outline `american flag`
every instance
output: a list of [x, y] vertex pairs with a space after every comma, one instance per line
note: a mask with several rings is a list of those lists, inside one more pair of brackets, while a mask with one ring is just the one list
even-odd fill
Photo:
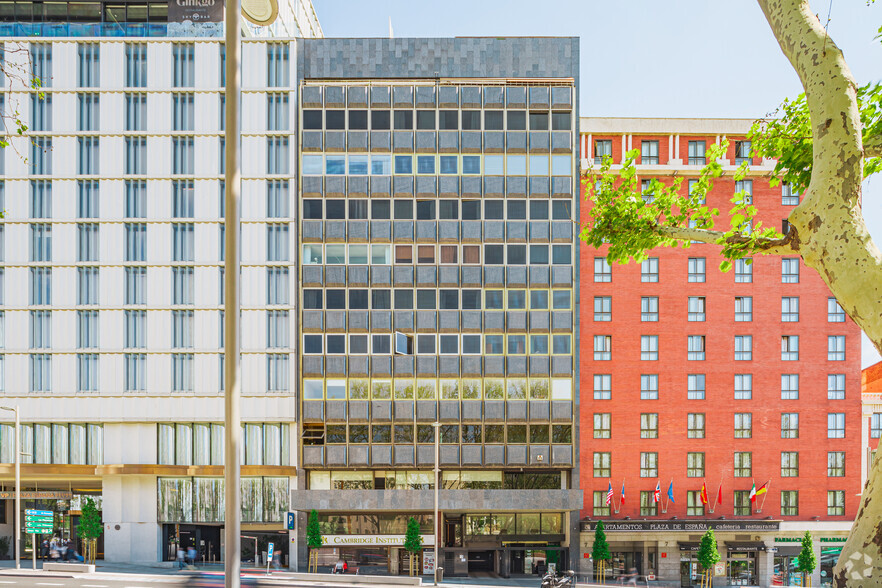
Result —
[[656, 503], [660, 502], [660, 484], [658, 481], [655, 489], [654, 492], [654, 502]]
[[610, 481], [606, 498], [606, 504], [609, 505], [611, 504], [613, 497], [613, 491], [611, 486], [611, 482]]

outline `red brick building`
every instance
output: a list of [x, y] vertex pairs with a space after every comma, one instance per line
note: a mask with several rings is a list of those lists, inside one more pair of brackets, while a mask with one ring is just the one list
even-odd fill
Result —
[[862, 370], [861, 379], [861, 392], [863, 412], [862, 429], [861, 434], [864, 441], [864, 467], [862, 471], [862, 487], [866, 480], [869, 466], [873, 463], [882, 433], [882, 360]]
[[[713, 525], [732, 584], [768, 585], [787, 580], [799, 545], [793, 541], [809, 529], [815, 536], [820, 564], [813, 585], [823, 586], [859, 506], [862, 465], [859, 328], [840, 309], [820, 277], [797, 257], [754, 256], [752, 265], [737, 263], [731, 272], [720, 273], [718, 247], [695, 243], [689, 248], [654, 249], [643, 263], [607, 266], [602, 249], [581, 248], [580, 345], [581, 481], [585, 507], [582, 513], [582, 545], [589, 554], [597, 519], [606, 523], [615, 568], [632, 568], [665, 580], [688, 579], [696, 573], [695, 548], [705, 528]], [[729, 141], [723, 176], [715, 181], [706, 203], [725, 212], [735, 191], [744, 189], [751, 193], [763, 225], [779, 228], [800, 199], [786, 187], [769, 185], [774, 163], [752, 157], [748, 176], [737, 187], [732, 174], [751, 149], [744, 137], [752, 121], [724, 119], [626, 119], [582, 118], [582, 169], [609, 155], [618, 166], [629, 149], [638, 149], [638, 181], [684, 177], [683, 193], [704, 165], [707, 148], [726, 137]], [[749, 498], [753, 484], [769, 489], [752, 503]], [[581, 218], [590, 217], [590, 205], [583, 201]], [[702, 504], [701, 487], [705, 486], [708, 504]], [[611, 505], [606, 502], [610, 486], [613, 494]]]

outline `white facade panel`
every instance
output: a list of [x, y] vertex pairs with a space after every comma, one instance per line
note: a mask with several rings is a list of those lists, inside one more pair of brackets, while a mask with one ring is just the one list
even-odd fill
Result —
[[[161, 308], [170, 306], [172, 286], [171, 281], [172, 275], [172, 271], [170, 267], [152, 267], [148, 267], [147, 278], [147, 302], [148, 308]], [[168, 347], [170, 341], [170, 337], [166, 337], [164, 341], [164, 348]], [[160, 320], [158, 316], [151, 317], [148, 313], [148, 321], [152, 320], [155, 321]], [[148, 330], [148, 348], [154, 347], [150, 342], [150, 330]]]
[[102, 175], [113, 177], [122, 177], [125, 173], [125, 141], [123, 136], [105, 136], [100, 139], [100, 171]]
[[[103, 134], [120, 134], [125, 131], [126, 101], [124, 93], [118, 92], [116, 93], [102, 93], [100, 97], [100, 129]], [[103, 175], [111, 175], [105, 172]]]
[[254, 220], [266, 218], [266, 180], [260, 180], [250, 179], [242, 181], [241, 206], [241, 218], [244, 220]]
[[125, 268], [120, 266], [113, 266], [109, 267], [105, 266], [100, 268], [99, 283], [101, 286], [99, 293], [99, 302], [102, 307], [118, 308], [122, 307], [125, 301]]
[[266, 391], [266, 359], [264, 354], [242, 354], [241, 360], [242, 395], [263, 395]]
[[241, 314], [242, 318], [242, 331], [241, 335], [243, 351], [252, 351], [266, 349], [266, 311], [262, 310], [243, 310]]
[[[146, 386], [148, 395], [166, 395], [170, 393], [171, 389], [171, 357], [167, 354], [148, 354], [147, 359], [147, 373]], [[153, 349], [150, 344], [150, 331], [148, 327], [148, 347]], [[158, 313], [166, 316], [168, 322], [169, 313]], [[167, 343], [162, 349], [168, 349]], [[169, 417], [173, 414], [182, 414], [180, 413], [169, 413]], [[150, 313], [148, 313], [148, 321], [150, 321]]]
[[123, 180], [111, 179], [102, 179], [100, 183], [100, 201], [99, 208], [102, 219], [109, 220], [123, 220], [125, 213], [125, 183]]
[[[53, 310], [51, 319], [52, 325], [52, 351], [59, 352], [71, 353], [76, 351], [78, 346], [77, 340], [78, 336], [77, 316], [77, 312], [72, 310]], [[57, 308], [62, 305], [56, 304], [53, 306]]]
[[170, 42], [161, 41], [147, 43], [147, 83], [149, 88], [160, 89], [167, 89], [171, 87], [172, 83], [172, 50]]
[[171, 225], [166, 223], [149, 223], [147, 231], [147, 240], [148, 244], [147, 257], [149, 263], [154, 265], [170, 263], [171, 258], [171, 242], [172, 236], [171, 229]]
[[265, 177], [266, 173], [266, 138], [262, 136], [243, 136], [242, 141], [241, 164], [242, 173], [243, 178]]
[[102, 396], [117, 396], [125, 393], [125, 373], [124, 356], [121, 354], [113, 354], [105, 353], [100, 356], [99, 363], [100, 374], [99, 379], [100, 392]]
[[266, 93], [262, 92], [244, 92], [242, 95], [242, 132], [246, 134], [253, 133], [261, 133], [267, 130], [267, 102]]
[[219, 175], [220, 145], [219, 138], [214, 136], [196, 136], [194, 139], [194, 146], [195, 154], [194, 159], [195, 167], [194, 172], [196, 177], [210, 177]]
[[[52, 182], [52, 216], [54, 220], [72, 220], [77, 218], [77, 184], [76, 180], [68, 179], [58, 179]], [[68, 241], [63, 241], [59, 243], [73, 243]]]
[[[52, 306], [55, 308], [73, 308], [77, 302], [77, 268], [72, 266], [67, 266], [57, 267], [52, 268]], [[65, 225], [69, 227], [73, 225]]]
[[264, 224], [252, 223], [241, 223], [241, 258], [242, 264], [262, 264], [266, 262], [266, 228]]
[[72, 136], [55, 136], [52, 141], [52, 150], [51, 154], [52, 164], [52, 176], [56, 178], [69, 178], [77, 175], [77, 138]]
[[76, 224], [68, 223], [54, 223], [52, 227], [52, 254], [54, 263], [61, 264], [74, 264], [77, 260], [77, 228]]
[[219, 50], [219, 43], [213, 42], [201, 42], [195, 44], [195, 83], [197, 88], [218, 88], [220, 83], [219, 74], [219, 65], [220, 61]]
[[125, 344], [125, 311], [116, 309], [108, 309], [100, 311], [99, 327], [100, 331], [99, 339], [102, 351], [122, 351]]
[[65, 41], [57, 41], [52, 43], [52, 87], [60, 89], [73, 89], [77, 87], [77, 43]]
[[250, 64], [246, 67], [243, 67], [241, 78], [243, 90], [256, 89], [264, 88], [266, 84], [267, 65], [266, 58], [267, 52], [265, 43], [245, 42], [242, 46], [242, 63]]
[[[101, 90], [114, 90], [123, 89], [125, 82], [126, 67], [125, 58], [125, 43], [117, 42], [112, 43], [100, 43], [99, 71]], [[111, 94], [109, 95], [105, 94], [102, 98], [102, 110], [104, 107], [105, 96], [122, 96]]]
[[[220, 129], [220, 101], [219, 94], [211, 92], [207, 93], [203, 92], [197, 92], [194, 97], [194, 131], [197, 133], [217, 133]], [[202, 45], [197, 43], [197, 63], [198, 61], [198, 48]], [[197, 68], [197, 79], [200, 75], [200, 68]]]
[[72, 395], [76, 393], [77, 389], [76, 382], [77, 374], [76, 355], [72, 354], [56, 353], [52, 355], [51, 393], [54, 395]]
[[194, 270], [195, 292], [194, 299], [194, 303], [197, 308], [201, 308], [212, 307], [218, 305], [219, 277], [219, 268], [212, 266], [197, 266]]
[[263, 306], [266, 304], [266, 269], [261, 266], [243, 266], [241, 270], [242, 279], [241, 296], [240, 304], [244, 307], [251, 308]]
[[[71, 92], [52, 92], [51, 94], [53, 115], [52, 120], [52, 126], [51, 130], [56, 133], [72, 133], [78, 131], [78, 94]], [[74, 116], [65, 116], [64, 113], [74, 113]]]

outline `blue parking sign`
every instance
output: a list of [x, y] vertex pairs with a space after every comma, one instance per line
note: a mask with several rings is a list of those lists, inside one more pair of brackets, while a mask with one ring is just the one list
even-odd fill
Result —
[[268, 542], [268, 550], [267, 554], [268, 560], [272, 560], [273, 556], [274, 548], [274, 543], [270, 542], [269, 544]]
[[295, 513], [289, 511], [286, 515], [286, 526], [287, 530], [295, 530]]

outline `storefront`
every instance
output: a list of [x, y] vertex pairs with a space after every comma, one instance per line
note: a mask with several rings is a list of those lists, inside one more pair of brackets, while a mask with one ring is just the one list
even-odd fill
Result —
[[[339, 560], [346, 562], [347, 572], [362, 575], [409, 575], [411, 555], [404, 547], [405, 535], [323, 535], [323, 547], [316, 550], [319, 572], [330, 572]], [[420, 535], [423, 549], [414, 554], [413, 569], [416, 575], [434, 572], [431, 564], [435, 559], [423, 557], [427, 552], [434, 555], [434, 536], [430, 533]]]
[[[796, 571], [798, 564], [797, 558], [802, 548], [801, 537], [795, 536], [791, 537], [775, 537], [775, 544], [774, 570], [772, 580], [772, 586], [801, 586], [806, 585], [801, 572]], [[815, 573], [819, 575], [819, 580], [812, 584], [823, 587], [832, 586], [833, 569], [837, 562], [840, 555], [846, 539], [846, 533], [838, 537], [823, 536], [814, 540], [815, 551], [818, 556], [818, 568]]]

